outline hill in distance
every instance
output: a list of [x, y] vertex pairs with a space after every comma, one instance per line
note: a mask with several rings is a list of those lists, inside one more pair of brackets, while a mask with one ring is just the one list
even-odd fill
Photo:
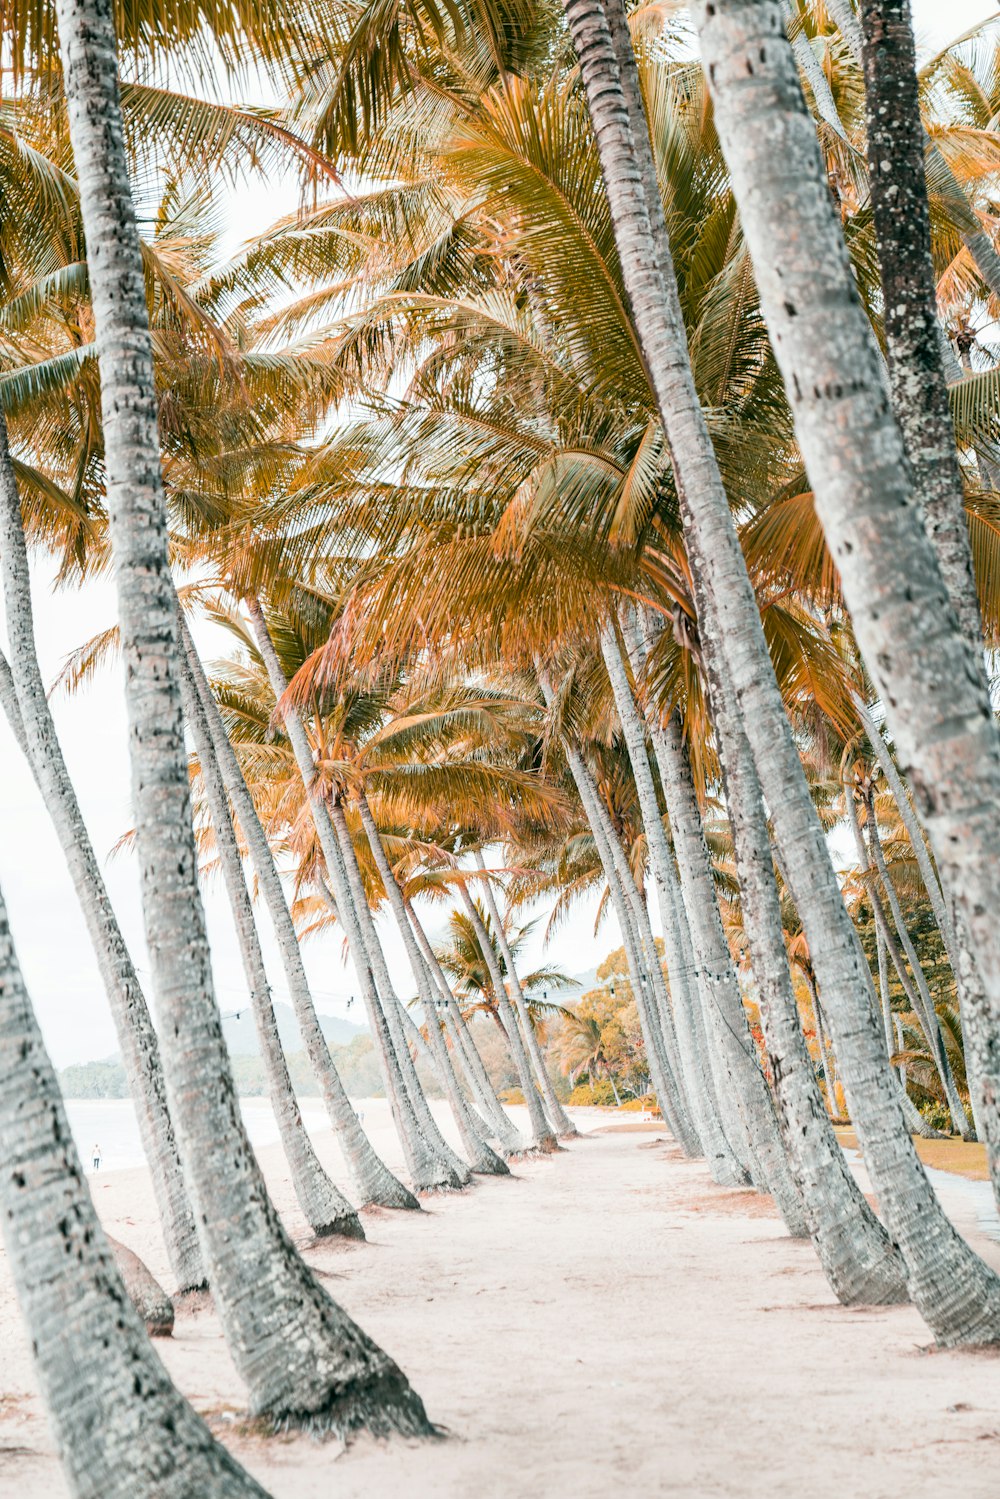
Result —
[[[257, 1055], [259, 1051], [250, 1000], [242, 1010], [227, 1011], [223, 1023], [224, 1036], [231, 1056]], [[368, 1031], [367, 1024], [356, 1024], [337, 1016], [316, 1012], [325, 1038], [330, 1045], [348, 1045], [355, 1037]], [[281, 1001], [274, 1001], [274, 1009], [283, 1050], [287, 1053], [302, 1050], [302, 1041], [292, 1008]]]

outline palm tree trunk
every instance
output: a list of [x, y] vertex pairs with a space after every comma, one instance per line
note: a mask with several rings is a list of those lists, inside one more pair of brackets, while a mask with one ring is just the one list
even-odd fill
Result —
[[[565, 0], [595, 132], [626, 287], [675, 466], [685, 532], [695, 536], [723, 661], [745, 727], [834, 1032], [855, 1125], [888, 1229], [905, 1254], [911, 1297], [942, 1343], [981, 1342], [1000, 1336], [1000, 1282], [962, 1241], [943, 1213], [908, 1136], [876, 1026], [871, 976], [846, 909], [784, 710], [721, 476], [694, 385], [634, 56], [621, 0]], [[778, 250], [790, 222], [799, 225], [798, 204], [779, 202], [779, 183], [800, 181], [801, 142], [779, 138], [731, 101], [732, 89], [755, 100], [777, 54], [788, 53], [782, 64], [782, 96], [802, 99], [774, 0], [737, 5], [734, 0], [700, 0], [696, 8], [704, 60], [714, 87], [719, 128], [733, 174], [768, 318], [796, 407], [799, 402], [781, 338], [802, 346], [797, 314], [829, 303], [815, 294], [817, 269], [843, 264], [842, 239], [815, 247], [803, 224], [803, 243], [793, 251]], [[854, 384], [871, 359], [845, 360], [848, 376], [818, 377], [816, 391], [859, 390], [857, 408], [880, 409], [878, 374]], [[887, 481], [896, 507], [902, 456], [897, 443], [889, 473], [872, 461], [874, 439], [862, 427], [850, 430], [850, 446], [861, 462]], [[815, 357], [844, 347], [840, 321], [855, 322], [849, 298], [819, 331], [803, 316]], [[869, 581], [872, 599], [882, 599], [888, 578], [907, 578], [908, 554], [894, 547], [896, 519], [885, 552], [878, 546], [880, 579]], [[888, 658], [907, 689], [918, 658], [926, 661], [925, 646], [908, 630], [888, 648]], [[852, 459], [839, 451], [828, 458], [839, 485], [871, 494], [870, 471], [858, 476]], [[778, 275], [792, 260], [809, 273], [782, 313], [774, 307]], [[755, 177], [772, 166], [767, 212], [746, 203]], [[800, 438], [817, 490], [828, 481], [811, 459], [812, 433], [801, 424]], [[947, 604], [941, 585], [919, 610], [923, 624]], [[751, 40], [737, 20], [767, 23], [754, 28], [753, 46], [728, 46], [734, 28], [741, 44]], [[933, 728], [940, 714], [921, 705], [910, 721]], [[939, 775], [923, 775], [924, 786], [947, 786], [953, 778], [942, 763]], [[951, 683], [963, 670], [956, 659], [935, 680]], [[826, 223], [833, 207], [815, 198], [815, 222]], [[812, 124], [807, 118], [810, 158], [820, 170]], [[981, 806], [1000, 801], [986, 785], [979, 787]], [[742, 59], [732, 73], [720, 53], [724, 50]], [[750, 155], [737, 174], [741, 133]], [[851, 601], [863, 620], [866, 605], [860, 591]], [[761, 139], [768, 141], [759, 161], [751, 159]], [[994, 912], [1000, 902], [991, 898], [983, 908]], [[829, 196], [824, 174], [819, 193]]]
[[[895, 890], [891, 883], [877, 835], [870, 842], [875, 858], [875, 867], [890, 903], [892, 923], [885, 911], [878, 888], [873, 884], [869, 890], [875, 921], [877, 937], [888, 952], [912, 1010], [916, 1016], [941, 1081], [956, 1134], [969, 1127], [967, 1117], [955, 1090], [951, 1072], [940, 1036], [940, 1027], [918, 958], [909, 936]], [[862, 873], [869, 873], [872, 864], [859, 822], [851, 788], [844, 785], [845, 803]], [[954, 1094], [955, 1109], [951, 1109], [950, 1094]], [[870, 833], [874, 828], [874, 813], [870, 820]], [[899, 940], [903, 943], [905, 954], [900, 949]]]
[[698, 984], [698, 974], [680, 888], [672, 891], [673, 921], [677, 931], [681, 957], [681, 966], [676, 976], [671, 973], [671, 991], [674, 997], [678, 1042], [684, 1067], [688, 1096], [696, 1129], [714, 1181], [723, 1187], [741, 1187], [749, 1184], [749, 1175], [737, 1158], [723, 1127], [710, 1056], [710, 1048]]
[[528, 1056], [505, 985], [504, 978], [495, 954], [489, 932], [464, 881], [458, 883], [459, 893], [474, 929], [489, 972], [497, 1003], [497, 1011], [517, 1073], [528, 1112], [531, 1129], [530, 1148], [550, 1152], [559, 1148], [555, 1135], [545, 1116], [540, 1095], [535, 1084]]
[[477, 849], [474, 854], [474, 860], [483, 877], [481, 882], [485, 903], [496, 933], [497, 940], [510, 983], [513, 1004], [534, 1073], [541, 1087], [549, 1119], [559, 1139], [577, 1136], [578, 1131], [565, 1113], [556, 1093], [539, 1046], [502, 919], [481, 851]]
[[248, 1388], [252, 1413], [279, 1423], [321, 1429], [425, 1432], [430, 1429], [422, 1403], [397, 1367], [330, 1298], [297, 1254], [270, 1202], [241, 1120], [213, 991], [207, 939], [199, 890], [178, 682], [179, 645], [176, 600], [170, 574], [157, 426], [157, 402], [140, 246], [126, 169], [111, 9], [108, 0], [60, 0], [57, 9], [70, 134], [79, 186], [100, 367], [107, 496], [125, 666], [137, 848], [168, 1103], [217, 1309], [237, 1369]]
[[860, 25], [852, 0], [826, 0], [827, 13], [845, 40], [854, 59], [860, 66], [862, 62], [863, 39]]
[[338, 863], [331, 874], [330, 860], [325, 860], [336, 893], [336, 897], [323, 881], [318, 885], [319, 892], [343, 930], [356, 972], [396, 1130], [415, 1191], [437, 1191], [453, 1185], [453, 1174], [430, 1150], [419, 1127], [376, 987], [365, 946], [353, 914], [353, 905], [343, 869]]
[[182, 1292], [205, 1285], [205, 1271], [166, 1100], [158, 1041], [144, 996], [106, 888], [55, 729], [36, 653], [29, 571], [19, 499], [9, 451], [5, 419], [0, 408], [0, 558], [7, 629], [13, 665], [8, 669], [11, 689], [2, 695], [7, 716], [23, 747], [67, 861], [109, 1003], [144, 1152], [150, 1170], [167, 1253], [177, 1289]]
[[[311, 748], [302, 721], [292, 707], [284, 711], [283, 720], [309, 804], [328, 875], [335, 891], [332, 896], [322, 883], [320, 887], [343, 929], [358, 979], [395, 1125], [415, 1190], [433, 1190], [453, 1185], [453, 1174], [433, 1153], [423, 1139], [380, 1001], [339, 844], [328, 805], [316, 777]], [[276, 700], [280, 701], [288, 685], [258, 600], [246, 600], [256, 641]]]
[[141, 1317], [129, 1300], [87, 1190], [55, 1076], [25, 990], [0, 895], [0, 1208], [8, 1262], [30, 1336], [33, 1356], [69, 1487], [76, 1499], [188, 1499], [199, 1493], [224, 1499], [267, 1499], [266, 1495], [217, 1441], [172, 1383], [150, 1345]]
[[802, 1028], [785, 950], [780, 902], [772, 863], [769, 835], [759, 783], [749, 745], [737, 717], [729, 711], [722, 683], [714, 671], [714, 652], [706, 650], [711, 708], [718, 746], [747, 936], [765, 1042], [770, 1058], [786, 1147], [808, 1231], [830, 1285], [842, 1304], [878, 1304], [906, 1300], [905, 1268], [899, 1254], [861, 1192], [841, 1150], [822, 1101]]
[[[773, 1194], [790, 1233], [801, 1236], [806, 1230], [800, 1197], [781, 1138], [771, 1095], [759, 1063], [721, 920], [711, 864], [687, 750], [675, 715], [655, 726], [654, 741], [669, 808], [684, 892], [697, 916], [689, 921], [699, 973], [704, 985], [707, 1012], [712, 1018], [730, 1083], [744, 1117], [755, 1158], [760, 1164], [765, 1188]], [[758, 973], [766, 948], [759, 942], [753, 972], [759, 990], [766, 986], [766, 978]], [[756, 911], [751, 900], [751, 926]], [[706, 952], [705, 937], [712, 943]]]
[[978, 653], [959, 624], [931, 542], [912, 504], [904, 448], [888, 404], [869, 323], [858, 298], [839, 220], [830, 201], [826, 173], [775, 0], [700, 0], [695, 9], [719, 130], [756, 275], [763, 311], [786, 387], [821, 523], [838, 566], [856, 637], [880, 695], [935, 853], [945, 894], [958, 904], [983, 979], [984, 995], [969, 1011], [965, 1032], [978, 1077], [995, 1191], [1000, 1201], [1000, 934], [994, 917], [1000, 900], [1000, 745]]
[[185, 620], [180, 615], [181, 639], [188, 669], [204, 710], [211, 743], [223, 777], [225, 789], [247, 844], [251, 863], [275, 933], [295, 1017], [312, 1068], [320, 1086], [328, 1113], [361, 1204], [411, 1210], [420, 1208], [416, 1199], [390, 1171], [372, 1147], [361, 1126], [334, 1063], [315, 1010], [298, 939], [274, 858]]
[[953, 1129], [965, 1139], [974, 1138], [966, 1113], [958, 1094], [934, 1005], [918, 955], [909, 934], [887, 863], [873, 814], [869, 824], [869, 841], [880, 880], [889, 902], [894, 924], [904, 951], [916, 987], [920, 1002], [916, 1012], [920, 1018], [927, 1042], [942, 1083]]
[[[589, 787], [590, 803], [587, 815], [592, 827], [599, 825], [617, 875], [618, 884], [623, 892], [639, 967], [639, 999], [647, 1005], [654, 1042], [660, 1053], [662, 1074], [670, 1089], [664, 1114], [679, 1141], [688, 1154], [703, 1154], [703, 1149], [692, 1119], [672, 1009], [646, 903], [637, 885], [620, 839], [609, 812], [584, 761], [583, 768]], [[740, 1150], [745, 1143], [746, 1160], [751, 1160], [753, 1153], [744, 1127]], [[741, 1120], [738, 1109], [734, 1109], [734, 1118]]]
[[[855, 696], [855, 707], [898, 808], [905, 827], [954, 973], [961, 1014], [983, 1004], [982, 984], [967, 937], [958, 931], [940, 887], [915, 810], [883, 737], [861, 696]], [[970, 1100], [977, 1137], [983, 1132], [977, 1113], [981, 1091], [971, 1073], [969, 1079]]]
[[[960, 227], [962, 239], [985, 285], [994, 296], [1000, 296], [1000, 258], [982, 226], [963, 189], [936, 142], [931, 142], [924, 131], [922, 143], [934, 161], [935, 169], [944, 179], [948, 186], [948, 208]], [[826, 0], [826, 10], [846, 40], [856, 64], [864, 66], [864, 40], [861, 26], [850, 0]]]
[[139, 1314], [149, 1337], [169, 1337], [173, 1331], [175, 1316], [173, 1302], [139, 1256], [123, 1244], [106, 1233], [106, 1239], [114, 1257], [116, 1266], [131, 1304]]
[[[683, 1153], [693, 1157], [701, 1153], [702, 1143], [693, 1124], [679, 1106], [676, 1080], [665, 1051], [658, 1019], [652, 1011], [646, 985], [640, 946], [631, 907], [615, 856], [613, 829], [610, 836], [602, 818], [599, 793], [581, 753], [572, 743], [563, 740], [563, 749], [598, 851], [622, 937], [630, 981], [641, 1027], [650, 1077], [661, 1111]], [[547, 705], [551, 706], [554, 694], [544, 671], [538, 671], [539, 684]], [[652, 961], [658, 965], [654, 945]]]
[[360, 868], [343, 807], [335, 794], [329, 801], [330, 819], [338, 842], [348, 887], [364, 945], [374, 973], [376, 987], [403, 1079], [421, 1135], [428, 1149], [450, 1174], [448, 1185], [457, 1188], [467, 1185], [471, 1178], [469, 1168], [444, 1140], [431, 1113], [417, 1074], [404, 1031], [401, 1005], [392, 982], [364, 889]]
[[465, 1150], [474, 1171], [481, 1174], [501, 1175], [510, 1173], [505, 1163], [489, 1146], [479, 1132], [459, 1088], [441, 1031], [433, 980], [421, 953], [409, 922], [402, 894], [386, 853], [366, 796], [363, 791], [359, 798], [359, 810], [362, 824], [409, 960], [414, 980], [422, 1004], [431, 1052], [446, 1093]]
[[892, 1015], [886, 943], [880, 928], [876, 930], [876, 942], [878, 981], [878, 990], [881, 1003], [881, 1011], [885, 1035], [887, 1054], [891, 1057], [895, 1050], [892, 1022]]
[[[887, 949], [881, 926], [876, 921], [877, 960], [880, 992], [887, 1053], [891, 1059], [897, 1048], [894, 1035], [887, 958]], [[944, 1138], [943, 1134], [930, 1126], [913, 1103], [902, 1080], [900, 1086], [901, 1100], [905, 1121], [910, 1132], [919, 1134], [925, 1138]]]
[[446, 1021], [450, 1028], [456, 1053], [460, 1057], [472, 1095], [503, 1149], [511, 1153], [520, 1153], [527, 1144], [516, 1130], [500, 1103], [466, 1023], [424, 929], [410, 901], [404, 898], [405, 909], [421, 953], [436, 984], [445, 1009]]
[[812, 94], [817, 112], [822, 120], [827, 124], [844, 140], [848, 139], [829, 83], [804, 30], [798, 26], [793, 33], [791, 24], [796, 16], [790, 0], [783, 0], [783, 8], [797, 65]]
[[884, 323], [893, 407], [911, 469], [914, 502], [920, 511], [961, 626], [981, 667], [984, 689], [983, 637], [964, 502], [963, 485], [938, 338], [938, 314], [925, 163], [925, 131], [921, 115], [915, 48], [909, 0], [862, 0], [869, 182], [884, 305]]
[[328, 1177], [316, 1155], [304, 1125], [281, 1044], [262, 951], [220, 770], [216, 761], [205, 714], [186, 661], [182, 657], [180, 678], [183, 709], [195, 746], [224, 881], [238, 942], [273, 1112], [299, 1206], [316, 1237], [335, 1235], [362, 1239], [366, 1236], [354, 1208]]
[[[716, 1087], [736, 1099], [761, 1173], [760, 1185], [773, 1195], [790, 1233], [801, 1236], [806, 1232], [798, 1191], [791, 1177], [767, 1085], [760, 1069], [716, 897], [712, 869], [689, 764], [675, 717], [664, 724], [657, 719], [652, 735], [674, 840], [682, 892], [706, 1014], [716, 1038], [715, 1051], [727, 1077], [717, 1079]], [[660, 817], [642, 726], [616, 639], [604, 634], [602, 648], [628, 745], [653, 866], [662, 869], [658, 885], [665, 890], [667, 873], [672, 873], [672, 860]]]

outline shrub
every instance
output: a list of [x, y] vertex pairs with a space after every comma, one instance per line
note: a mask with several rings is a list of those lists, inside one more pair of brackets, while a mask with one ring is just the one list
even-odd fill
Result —
[[523, 1091], [518, 1088], [511, 1088], [500, 1091], [499, 1098], [502, 1103], [513, 1105], [524, 1105], [525, 1099]]
[[571, 1092], [568, 1099], [569, 1105], [579, 1107], [593, 1106], [604, 1107], [616, 1107], [614, 1092], [610, 1081], [602, 1080], [592, 1084], [578, 1084]]
[[919, 1112], [932, 1127], [946, 1134], [952, 1134], [952, 1123], [950, 1114], [945, 1103], [934, 1099], [926, 1099], [918, 1103]]
[[661, 1118], [661, 1113], [654, 1094], [649, 1093], [643, 1097], [630, 1099], [622, 1103], [622, 1109], [639, 1112], [649, 1111]]

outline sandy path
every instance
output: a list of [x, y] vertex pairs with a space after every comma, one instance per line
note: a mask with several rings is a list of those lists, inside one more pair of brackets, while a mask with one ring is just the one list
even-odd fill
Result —
[[[848, 1312], [833, 1304], [808, 1244], [788, 1241], [766, 1202], [747, 1193], [719, 1193], [700, 1165], [682, 1162], [656, 1131], [612, 1130], [580, 1140], [555, 1159], [519, 1165], [516, 1180], [484, 1182], [472, 1193], [432, 1201], [423, 1215], [368, 1215], [368, 1245], [324, 1247], [307, 1252], [336, 1295], [402, 1364], [451, 1439], [437, 1443], [357, 1441], [349, 1450], [301, 1439], [265, 1442], [239, 1433], [241, 1392], [210, 1311], [184, 1316], [163, 1352], [174, 1377], [277, 1499], [378, 1499], [398, 1493], [412, 1499], [601, 1499], [622, 1485], [634, 1494], [832, 1499], [959, 1491], [967, 1499], [994, 1499], [1000, 1489], [1000, 1355], [927, 1352], [928, 1332], [911, 1308]], [[0, 1495], [29, 1499], [66, 1494], [32, 1382], [26, 1345], [5, 1280], [0, 1282], [0, 1473]], [[132, 1208], [120, 1234], [135, 1247], [150, 1232], [142, 1173], [122, 1173], [101, 1183], [95, 1195], [110, 1225], [112, 1202]], [[280, 1200], [274, 1152], [264, 1160]]]

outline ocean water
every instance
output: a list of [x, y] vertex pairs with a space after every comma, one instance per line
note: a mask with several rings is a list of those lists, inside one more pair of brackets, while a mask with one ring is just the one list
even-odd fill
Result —
[[[145, 1164], [135, 1112], [130, 1100], [97, 1100], [67, 1100], [65, 1105], [72, 1131], [86, 1171], [92, 1173], [93, 1146], [100, 1145], [101, 1172], [137, 1168]], [[266, 1098], [241, 1099], [240, 1106], [251, 1143], [256, 1149], [278, 1143], [278, 1129], [270, 1103]], [[322, 1101], [306, 1099], [299, 1101], [304, 1122], [310, 1133], [329, 1128], [329, 1120]]]

